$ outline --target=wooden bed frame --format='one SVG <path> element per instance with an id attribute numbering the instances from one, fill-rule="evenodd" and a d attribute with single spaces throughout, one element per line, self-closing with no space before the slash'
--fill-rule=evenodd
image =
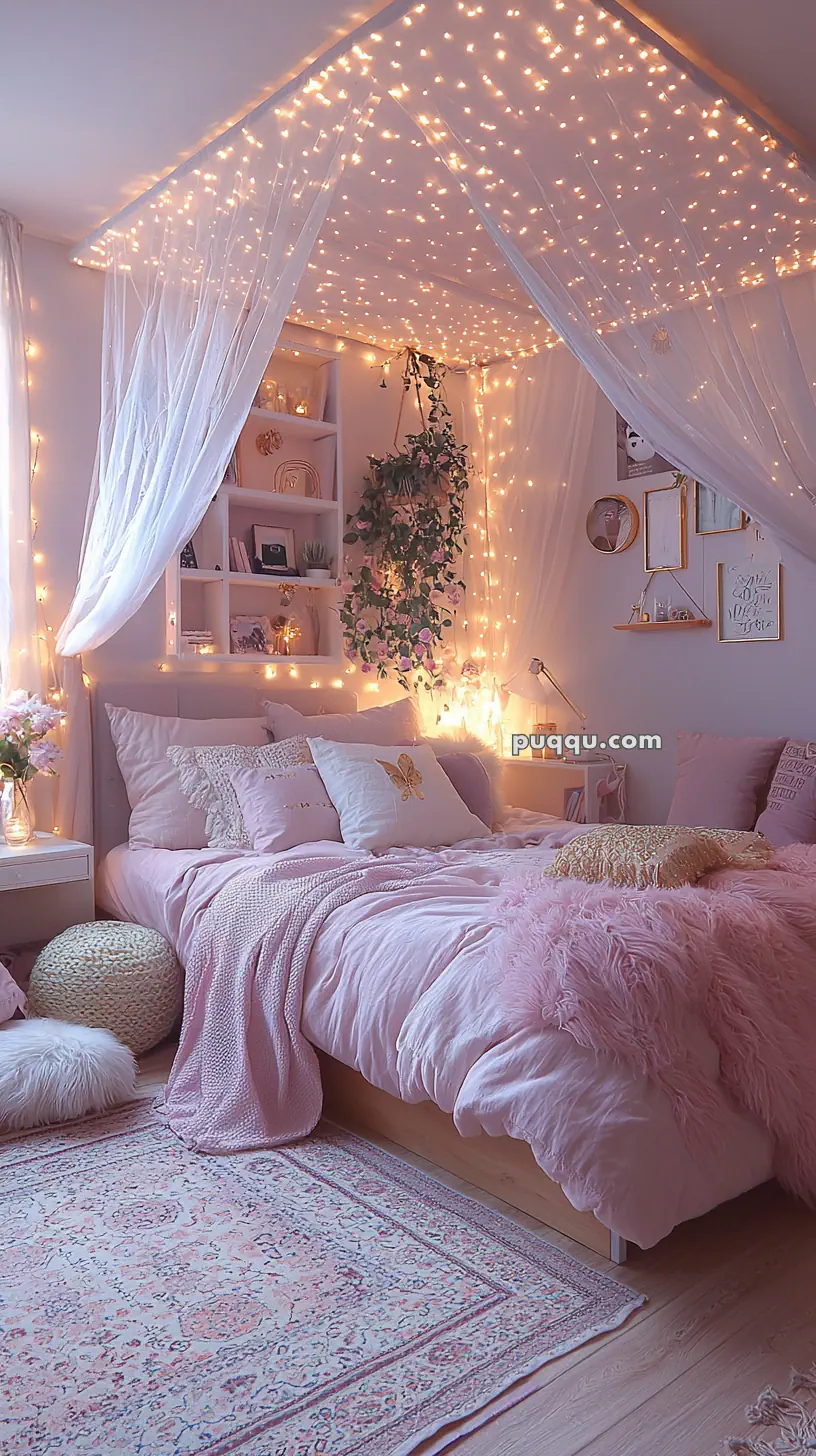
<path id="1" fill-rule="evenodd" d="M 368 1083 L 361 1074 L 321 1054 L 326 1115 L 356 1131 L 381 1135 L 530 1215 L 616 1263 L 626 1260 L 626 1244 L 591 1215 L 574 1209 L 558 1185 L 537 1166 L 528 1144 L 506 1137 L 461 1137 L 449 1116 L 430 1101 L 408 1105 Z M 140 679 L 97 680 L 91 688 L 94 836 L 97 864 L 111 848 L 126 841 L 129 806 L 115 754 L 105 703 L 156 714 L 194 719 L 261 715 L 261 701 L 272 694 L 255 673 L 202 674 L 179 671 Z M 275 691 L 275 701 L 287 702 L 306 713 L 356 710 L 356 695 L 344 689 L 302 690 Z"/>
<path id="2" fill-rule="evenodd" d="M 539 1168 L 527 1143 L 508 1137 L 461 1137 L 452 1119 L 431 1101 L 409 1104 L 372 1085 L 358 1072 L 323 1053 L 318 1053 L 324 1092 L 324 1111 L 328 1118 L 362 1135 L 375 1133 L 423 1157 L 490 1194 L 497 1197 L 616 1263 L 624 1263 L 627 1252 L 626 1242 L 602 1225 L 592 1213 L 576 1211 L 559 1186 Z"/>

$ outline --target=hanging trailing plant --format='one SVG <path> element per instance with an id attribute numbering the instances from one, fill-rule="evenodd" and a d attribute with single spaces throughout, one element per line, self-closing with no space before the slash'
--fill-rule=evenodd
<path id="1" fill-rule="evenodd" d="M 393 673 L 406 689 L 422 684 L 430 691 L 445 679 L 440 650 L 444 631 L 452 626 L 452 615 L 464 592 L 460 561 L 466 541 L 464 505 L 468 482 L 467 446 L 457 443 L 450 413 L 442 393 L 443 368 L 428 356 L 408 349 L 402 377 L 402 391 L 394 454 L 368 457 L 370 470 L 357 512 L 347 517 L 344 543 L 363 546 L 364 558 L 356 580 L 350 583 L 340 611 L 347 657 L 381 678 Z M 411 389 L 417 394 L 422 430 L 406 436 L 403 449 L 396 449 L 404 400 Z"/>

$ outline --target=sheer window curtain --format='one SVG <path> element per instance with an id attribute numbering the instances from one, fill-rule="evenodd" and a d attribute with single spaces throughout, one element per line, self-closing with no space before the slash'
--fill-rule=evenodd
<path id="1" fill-rule="evenodd" d="M 354 152 L 371 110 L 370 86 L 361 75 L 351 79 L 340 64 L 313 78 L 287 101 L 260 108 L 253 121 L 238 124 L 152 195 L 138 202 L 97 245 L 98 260 L 107 267 L 103 335 L 101 423 L 78 582 L 72 604 L 57 636 L 69 721 L 58 811 L 60 831 L 84 839 L 91 838 L 90 719 L 79 657 L 107 641 L 133 616 L 199 523 L 219 485 L 307 263 L 348 154 Z"/>
<path id="2" fill-rule="evenodd" d="M 793 548 L 816 560 L 816 377 L 812 360 L 816 305 L 811 267 L 816 251 L 816 189 L 809 176 L 754 125 L 625 28 L 614 14 L 568 0 L 530 12 L 489 0 L 471 8 L 442 0 L 412 16 L 412 52 L 393 92 L 463 188 L 478 218 L 545 317 L 623 415 L 678 467 L 716 487 Z"/>
<path id="3" fill-rule="evenodd" d="M 498 685 L 508 692 L 525 683 L 531 658 L 539 655 L 559 676 L 557 621 L 568 573 L 582 532 L 586 510 L 586 472 L 599 392 L 594 380 L 565 347 L 561 347 L 521 360 L 470 372 L 465 410 L 465 437 L 470 441 L 475 472 L 469 500 L 465 650 L 476 662 L 486 661 Z"/>
<path id="4" fill-rule="evenodd" d="M 22 270 L 22 231 L 20 223 L 9 214 L 0 210 L 0 700 L 17 687 L 38 693 L 42 687 L 32 550 L 30 433 Z"/>

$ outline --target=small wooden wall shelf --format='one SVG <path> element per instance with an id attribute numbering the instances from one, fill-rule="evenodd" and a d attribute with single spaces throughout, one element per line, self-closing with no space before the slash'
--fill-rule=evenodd
<path id="1" fill-rule="evenodd" d="M 707 628 L 713 625 L 712 620 L 707 618 L 696 618 L 692 619 L 661 621 L 635 622 L 615 625 L 613 630 L 628 631 L 671 630 L 694 628 Z"/>

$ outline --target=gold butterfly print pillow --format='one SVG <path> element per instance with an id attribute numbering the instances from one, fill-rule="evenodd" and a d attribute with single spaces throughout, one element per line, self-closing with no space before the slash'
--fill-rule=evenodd
<path id="1" fill-rule="evenodd" d="M 342 840 L 355 848 L 380 852 L 404 847 L 438 848 L 489 836 L 490 829 L 468 809 L 428 745 L 418 742 L 398 749 L 387 745 L 337 743 L 318 738 L 308 738 L 308 744 L 326 790 L 339 815 Z"/>
<path id="2" fill-rule="evenodd" d="M 413 760 L 407 753 L 401 753 L 396 765 L 385 760 L 377 760 L 388 775 L 392 782 L 401 792 L 402 800 L 407 801 L 412 795 L 421 800 L 425 799 L 420 787 L 422 780 L 422 775 L 417 769 Z"/>

